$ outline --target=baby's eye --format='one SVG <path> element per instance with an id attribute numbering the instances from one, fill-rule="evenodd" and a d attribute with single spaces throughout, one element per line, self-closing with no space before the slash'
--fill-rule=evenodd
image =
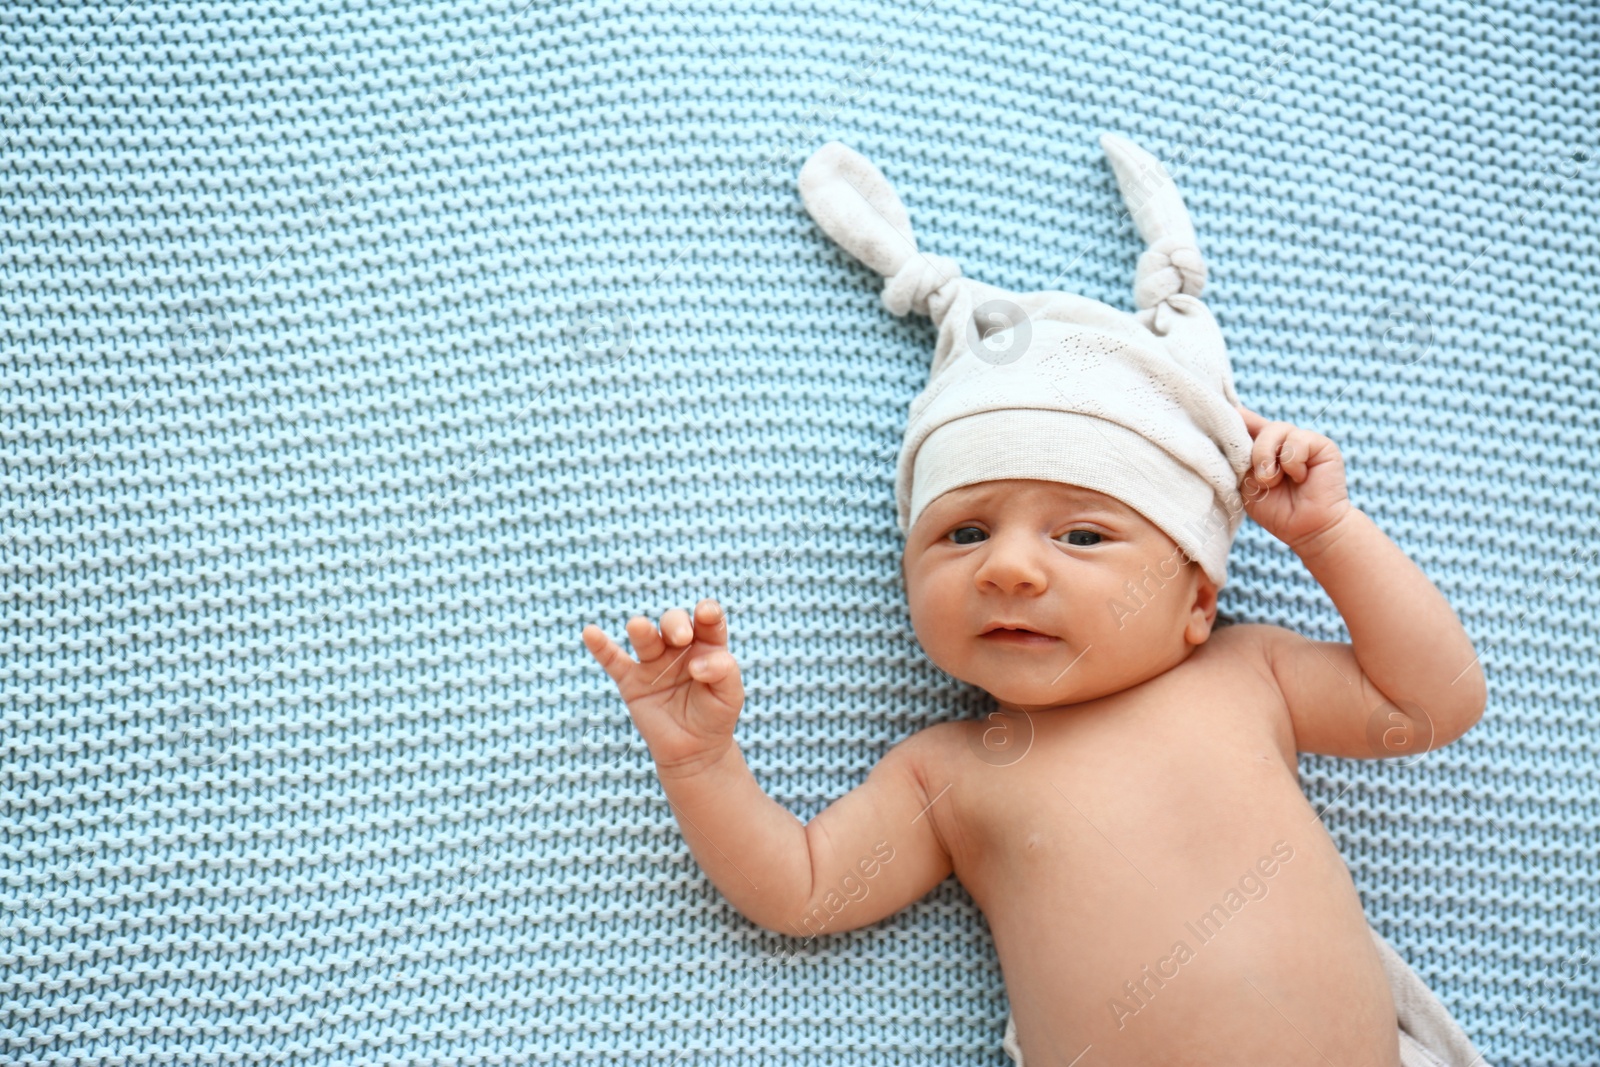
<path id="1" fill-rule="evenodd" d="M 982 535 L 983 531 L 976 527 L 967 526 L 951 531 L 949 536 L 955 540 L 955 543 L 964 545 L 975 543 L 975 540 L 961 540 L 959 536 L 965 532 L 970 531 Z"/>
<path id="2" fill-rule="evenodd" d="M 1070 531 L 1066 536 L 1070 538 L 1075 535 L 1086 535 L 1096 539 L 1095 541 L 1083 542 L 1068 542 L 1081 547 L 1086 547 L 1097 543 L 1102 539 L 1102 535 L 1095 531 L 1084 529 Z"/>

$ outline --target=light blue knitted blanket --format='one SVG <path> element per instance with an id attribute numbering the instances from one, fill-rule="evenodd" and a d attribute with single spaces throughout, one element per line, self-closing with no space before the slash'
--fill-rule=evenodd
<path id="1" fill-rule="evenodd" d="M 1593 1067 L 1600 1062 L 1600 742 L 1597 555 L 1600 19 L 1590 3 L 1157 3 L 723 5 L 489 3 L 15 4 L 1 14 L 5 469 L 0 1064 L 998 1064 L 1007 999 L 984 919 L 954 878 L 889 920 L 804 944 L 752 926 L 705 880 L 686 848 L 643 743 L 578 633 L 715 596 L 726 605 L 750 697 L 737 734 L 761 785 L 804 820 L 853 787 L 892 743 L 923 726 L 989 707 L 927 664 L 908 633 L 891 484 L 907 404 L 926 380 L 933 327 L 883 312 L 876 278 L 817 230 L 794 189 L 805 156 L 838 137 L 884 168 L 909 203 L 922 246 L 1007 289 L 1065 288 L 1127 308 L 1138 244 L 1095 136 L 1119 131 L 1166 160 L 1195 218 L 1242 399 L 1255 410 L 1327 433 L 1346 453 L 1351 494 L 1444 590 L 1483 654 L 1492 696 L 1481 726 L 1412 766 L 1304 756 L 1302 783 L 1349 865 L 1369 915 L 1497 1066 Z M 1287 550 L 1247 522 L 1231 558 L 1224 613 L 1346 640 L 1333 605 Z"/>

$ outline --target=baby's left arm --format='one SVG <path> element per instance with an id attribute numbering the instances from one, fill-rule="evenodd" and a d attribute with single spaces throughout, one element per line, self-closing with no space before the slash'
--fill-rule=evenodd
<path id="1" fill-rule="evenodd" d="M 1250 472 L 1241 488 L 1247 514 L 1293 550 L 1331 598 L 1349 630 L 1351 642 L 1317 642 L 1278 627 L 1250 627 L 1261 637 L 1293 721 L 1298 750 L 1359 758 L 1376 758 L 1431 750 L 1456 739 L 1480 719 L 1486 703 L 1486 680 L 1471 640 L 1445 597 L 1408 556 L 1367 515 L 1348 503 L 1341 452 L 1329 438 L 1284 422 L 1271 422 L 1241 405 L 1239 409 L 1254 440 Z"/>

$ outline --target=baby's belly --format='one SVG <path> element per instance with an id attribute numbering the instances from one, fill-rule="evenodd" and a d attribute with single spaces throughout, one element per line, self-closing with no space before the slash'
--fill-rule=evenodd
<path id="1" fill-rule="evenodd" d="M 1111 766 L 1050 777 L 1039 795 L 1057 801 L 1023 807 L 991 841 L 985 873 L 970 886 L 993 932 L 1027 1065 L 1257 1065 L 1323 1063 L 1398 1067 L 1398 1040 L 1393 1001 L 1348 869 L 1280 758 L 1264 762 L 1252 755 L 1249 763 L 1140 778 Z"/>

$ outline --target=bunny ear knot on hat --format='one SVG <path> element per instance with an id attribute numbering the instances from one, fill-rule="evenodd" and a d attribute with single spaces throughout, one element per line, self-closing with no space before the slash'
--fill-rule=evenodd
<path id="1" fill-rule="evenodd" d="M 1163 338 L 1174 357 L 1220 382 L 1229 403 L 1238 403 L 1221 329 L 1199 298 L 1207 281 L 1207 271 L 1188 212 L 1174 181 L 1158 158 L 1124 138 L 1108 132 L 1099 138 L 1117 179 L 1122 198 L 1147 249 L 1138 257 L 1134 287 L 1135 306 L 1141 309 L 1137 317 L 1152 333 Z"/>
<path id="2" fill-rule="evenodd" d="M 996 479 L 1039 479 L 1089 488 L 1121 500 L 1170 536 L 1186 557 L 1198 561 L 1219 588 L 1226 582 L 1225 560 L 1244 513 L 1237 486 L 1248 471 L 1251 440 L 1238 411 L 1227 351 L 1219 327 L 1200 298 L 1207 272 L 1185 204 L 1160 161 L 1122 137 L 1106 133 L 1100 140 L 1145 250 L 1135 266 L 1134 315 L 1086 297 L 1059 291 L 1011 292 L 964 277 L 955 260 L 919 250 L 908 212 L 887 177 L 867 159 L 836 140 L 816 150 L 798 173 L 799 191 L 808 213 L 835 242 L 885 279 L 881 299 L 895 316 L 915 311 L 929 316 L 940 331 L 927 387 L 913 401 L 896 472 L 898 525 L 906 535 L 929 503 L 952 489 Z"/>
<path id="3" fill-rule="evenodd" d="M 808 212 L 831 239 L 885 279 L 881 300 L 890 312 L 900 317 L 913 310 L 930 317 L 936 326 L 942 326 L 960 294 L 961 267 L 951 258 L 919 252 L 905 206 L 888 180 L 874 164 L 836 140 L 818 149 L 802 167 L 797 184 Z M 934 365 L 941 368 L 948 351 L 943 332 Z"/>

